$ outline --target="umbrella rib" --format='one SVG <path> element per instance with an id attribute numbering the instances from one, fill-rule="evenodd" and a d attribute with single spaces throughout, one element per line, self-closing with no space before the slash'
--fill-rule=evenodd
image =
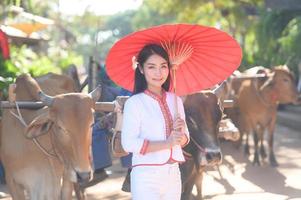
<path id="1" fill-rule="evenodd" d="M 141 31 L 143 35 L 144 38 L 142 39 L 149 40 L 149 43 L 156 43 L 151 41 L 154 41 L 154 37 L 153 36 L 159 33 L 154 30 L 150 30 L 155 33 L 151 34 L 146 34 Z M 145 44 L 145 42 L 141 42 L 141 45 L 144 46 Z M 137 35 L 141 34 L 139 32 L 139 34 L 136 32 Z M 130 42 L 128 46 L 132 46 L 130 44 Z M 135 35 L 132 36 L 135 37 Z"/>
<path id="2" fill-rule="evenodd" d="M 237 64 L 237 62 L 226 60 L 223 58 L 217 57 L 210 55 L 209 55 L 205 53 L 200 53 L 200 55 L 197 54 L 199 53 L 196 53 L 196 55 L 201 56 L 204 56 L 205 55 L 209 57 L 216 58 L 217 58 L 222 61 L 235 65 Z"/>
<path id="3" fill-rule="evenodd" d="M 197 26 L 195 25 L 193 26 L 189 29 L 188 29 L 184 32 L 177 38 L 179 41 L 185 36 L 187 37 L 187 33 L 191 32 L 193 29 L 197 28 Z"/>
<path id="4" fill-rule="evenodd" d="M 198 37 L 196 39 L 192 39 L 192 40 L 196 40 L 201 39 L 213 37 L 216 38 L 217 35 L 221 35 L 224 36 L 224 34 L 220 32 L 218 32 L 215 30 L 214 29 L 215 32 L 209 35 Z M 208 29 L 199 33 L 194 34 L 197 36 L 202 33 L 206 32 L 208 30 L 213 30 L 209 28 Z"/>
<path id="5" fill-rule="evenodd" d="M 189 36 L 190 40 L 196 40 L 203 38 L 214 37 L 216 37 L 218 35 L 223 35 L 224 33 L 225 32 L 212 28 L 205 28 L 205 29 L 199 32 L 196 32 L 190 35 Z M 214 33 L 212 34 L 200 37 L 198 37 L 195 39 L 195 36 L 198 36 L 205 33 L 205 32 L 212 31 L 213 29 Z M 184 36 L 188 31 L 188 29 L 183 35 Z M 189 30 L 190 31 L 194 28 L 192 28 Z M 218 32 L 219 31 L 221 32 Z"/>
<path id="6" fill-rule="evenodd" d="M 157 34 L 159 37 L 161 42 L 163 39 L 164 38 L 166 38 L 166 33 L 170 34 L 169 33 L 167 29 L 166 31 L 166 27 L 165 29 L 158 31 L 157 29 L 153 29 L 151 30 L 155 33 L 150 36 L 152 36 Z"/>
<path id="7" fill-rule="evenodd" d="M 129 75 L 130 74 L 134 72 L 129 71 L 125 74 L 121 74 L 123 73 L 118 74 L 118 76 L 115 75 L 114 77 L 115 77 L 114 81 L 115 79 L 117 83 L 118 82 L 121 80 L 124 81 L 124 77 L 128 77 Z"/>
<path id="8" fill-rule="evenodd" d="M 186 43 L 173 43 L 169 41 L 165 42 L 161 42 L 161 45 L 166 49 L 169 54 L 169 58 L 172 65 L 179 65 L 181 64 L 191 56 L 193 52 L 193 47 L 190 45 Z"/>
<path id="9" fill-rule="evenodd" d="M 197 36 L 206 32 L 212 29 L 207 27 L 201 27 L 203 28 L 202 31 L 195 33 L 191 35 L 188 35 L 191 37 L 186 36 L 185 39 L 190 39 L 192 37 Z M 187 30 L 186 32 L 181 35 L 184 36 L 185 36 L 187 32 L 189 32 L 196 28 L 197 28 L 198 25 L 194 25 L 191 29 Z M 178 38 L 179 40 L 181 39 L 179 38 Z"/>
<path id="10" fill-rule="evenodd" d="M 194 42 L 199 42 L 197 43 L 204 42 L 210 42 L 214 43 L 223 42 L 229 42 L 229 39 L 227 38 L 225 38 L 217 40 L 200 40 L 200 38 L 196 38 L 198 39 L 190 39 Z"/>
<path id="11" fill-rule="evenodd" d="M 203 47 L 209 47 L 224 48 L 231 49 L 240 48 L 237 46 L 231 46 L 227 45 L 229 46 L 215 45 L 209 45 L 211 44 L 207 45 L 209 44 L 203 45 L 205 44 L 199 44 Z"/>
<path id="12" fill-rule="evenodd" d="M 121 71 L 128 68 L 130 66 L 126 64 L 124 64 L 118 68 L 118 71 Z M 110 70 L 110 66 L 109 68 L 110 65 L 108 64 L 105 66 L 107 67 L 105 68 Z M 120 63 L 121 63 L 121 62 L 120 61 Z M 124 63 L 125 63 L 125 62 L 124 61 Z M 131 68 L 132 68 L 132 67 L 131 66 Z M 116 70 L 116 69 L 115 68 L 115 70 Z M 134 69 L 133 70 L 134 72 Z"/>
<path id="13" fill-rule="evenodd" d="M 177 27 L 173 35 L 173 37 L 171 41 L 175 41 L 175 39 L 179 31 L 179 26 L 175 26 Z"/>
<path id="14" fill-rule="evenodd" d="M 203 67 L 196 67 L 197 71 L 196 69 L 196 72 L 200 72 L 202 75 L 201 76 L 205 78 L 205 80 L 206 78 L 208 82 L 212 83 L 213 82 L 212 79 L 211 79 L 207 76 L 205 76 L 206 72 L 205 74 L 203 69 L 205 69 L 205 67 L 201 68 Z M 193 63 L 193 66 L 200 66 L 198 65 L 204 66 L 202 64 L 198 63 L 195 62 L 197 61 L 191 60 L 189 61 Z"/>
<path id="15" fill-rule="evenodd" d="M 189 88 L 189 92 L 191 88 L 190 89 L 190 85 L 186 79 L 185 75 L 184 77 L 183 75 L 182 77 L 185 82 L 185 85 Z M 177 72 L 178 71 L 180 70 L 181 74 L 185 74 L 183 73 L 184 69 L 182 69 L 178 68 Z"/>
<path id="16" fill-rule="evenodd" d="M 183 63 L 183 62 L 189 58 L 192 54 L 193 53 L 193 49 L 190 45 L 186 44 L 186 45 L 185 44 L 181 45 L 183 46 L 181 53 L 180 51 L 178 55 L 180 56 L 178 56 L 179 58 L 179 64 Z"/>
<path id="17" fill-rule="evenodd" d="M 219 53 L 220 53 L 232 56 L 237 56 L 237 54 L 232 54 L 232 53 L 228 51 L 224 51 L 214 50 L 214 52 Z M 195 52 L 197 53 L 198 52 L 202 52 L 207 50 L 209 49 L 204 48 L 202 49 L 198 48 L 199 51 Z M 200 51 L 201 50 L 203 51 Z"/>
<path id="18" fill-rule="evenodd" d="M 134 84 L 132 80 L 128 79 L 126 79 L 127 81 L 123 83 L 127 86 L 128 86 L 128 88 L 130 91 L 134 91 Z M 132 87 L 131 89 L 130 87 L 131 85 Z"/>
<path id="19" fill-rule="evenodd" d="M 212 65 L 216 66 L 220 69 L 221 69 L 226 72 L 231 74 L 229 74 L 230 76 L 233 72 L 234 71 L 230 71 L 224 68 L 225 67 L 221 67 L 221 66 L 216 64 L 212 62 L 207 59 L 205 58 L 207 57 L 204 57 L 204 61 L 205 61 L 211 64 Z M 214 74 L 214 72 L 209 69 L 211 68 L 205 68 L 209 70 L 207 71 L 213 72 L 214 75 L 215 73 L 215 76 L 220 78 L 224 79 L 224 77 L 217 76 L 215 72 Z"/>
<path id="20" fill-rule="evenodd" d="M 191 67 L 188 67 L 184 69 L 187 70 L 189 73 L 194 79 L 195 80 L 199 83 L 198 84 L 202 86 L 203 85 L 202 81 L 201 83 L 199 79 L 196 75 L 196 74 L 191 71 Z M 188 59 L 187 63 L 191 63 L 190 59 L 189 61 Z M 195 66 L 193 65 L 186 65 L 189 66 Z"/>

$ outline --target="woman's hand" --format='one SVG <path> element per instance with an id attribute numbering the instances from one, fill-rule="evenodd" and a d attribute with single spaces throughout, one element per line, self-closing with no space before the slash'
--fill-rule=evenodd
<path id="1" fill-rule="evenodd" d="M 184 142 L 182 141 L 186 141 L 186 136 L 182 133 L 178 131 L 172 131 L 170 135 L 167 139 L 167 143 L 168 143 L 170 147 L 172 147 L 176 145 L 180 145 Z"/>
<path id="2" fill-rule="evenodd" d="M 174 122 L 173 125 L 173 130 L 179 131 L 183 133 L 184 133 L 185 127 L 185 121 L 179 117 L 177 117 Z"/>

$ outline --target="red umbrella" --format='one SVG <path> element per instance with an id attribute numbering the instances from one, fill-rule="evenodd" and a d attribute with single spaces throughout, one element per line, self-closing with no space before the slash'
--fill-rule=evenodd
<path id="1" fill-rule="evenodd" d="M 203 89 L 207 89 L 224 80 L 228 77 L 239 67 L 242 57 L 242 52 L 238 43 L 228 34 L 215 28 L 198 25 L 182 24 L 175 24 L 171 25 L 162 25 L 135 32 L 126 36 L 115 43 L 109 52 L 106 61 L 106 67 L 109 77 L 120 86 L 133 92 L 134 86 L 134 72 L 132 60 L 133 56 L 137 56 L 138 52 L 147 44 L 153 43 L 162 45 L 168 53 L 172 64 L 176 70 L 174 85 L 177 83 L 176 90 L 177 96 L 185 95 L 197 92 Z"/>
<path id="2" fill-rule="evenodd" d="M 1 29 L 0 31 L 0 53 L 2 53 L 2 57 L 5 59 L 8 59 L 10 57 L 9 53 L 9 49 L 8 40 L 6 35 Z"/>

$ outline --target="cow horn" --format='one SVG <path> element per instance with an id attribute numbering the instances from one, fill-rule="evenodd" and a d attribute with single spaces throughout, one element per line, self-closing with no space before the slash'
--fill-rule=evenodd
<path id="1" fill-rule="evenodd" d="M 50 107 L 51 107 L 54 101 L 54 97 L 52 97 L 47 95 L 41 91 L 39 93 L 40 100 L 45 104 Z"/>
<path id="2" fill-rule="evenodd" d="M 98 85 L 94 90 L 89 93 L 89 95 L 95 102 L 98 101 L 99 97 L 100 99 L 101 93 L 101 85 Z"/>

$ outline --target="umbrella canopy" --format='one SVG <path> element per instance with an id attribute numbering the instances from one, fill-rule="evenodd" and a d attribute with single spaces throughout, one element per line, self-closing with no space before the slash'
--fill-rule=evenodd
<path id="1" fill-rule="evenodd" d="M 158 26 L 135 32 L 121 39 L 115 43 L 109 52 L 106 61 L 106 69 L 110 78 L 120 86 L 128 90 L 133 91 L 134 87 L 134 70 L 132 60 L 133 56 L 137 56 L 139 51 L 147 44 L 160 44 L 168 53 L 172 65 L 176 66 L 176 75 L 175 81 L 177 84 L 176 94 L 180 96 L 197 92 L 203 89 L 207 89 L 224 80 L 228 77 L 239 67 L 242 57 L 242 52 L 238 43 L 228 34 L 215 28 L 198 25 L 182 24 L 171 24 Z"/>

